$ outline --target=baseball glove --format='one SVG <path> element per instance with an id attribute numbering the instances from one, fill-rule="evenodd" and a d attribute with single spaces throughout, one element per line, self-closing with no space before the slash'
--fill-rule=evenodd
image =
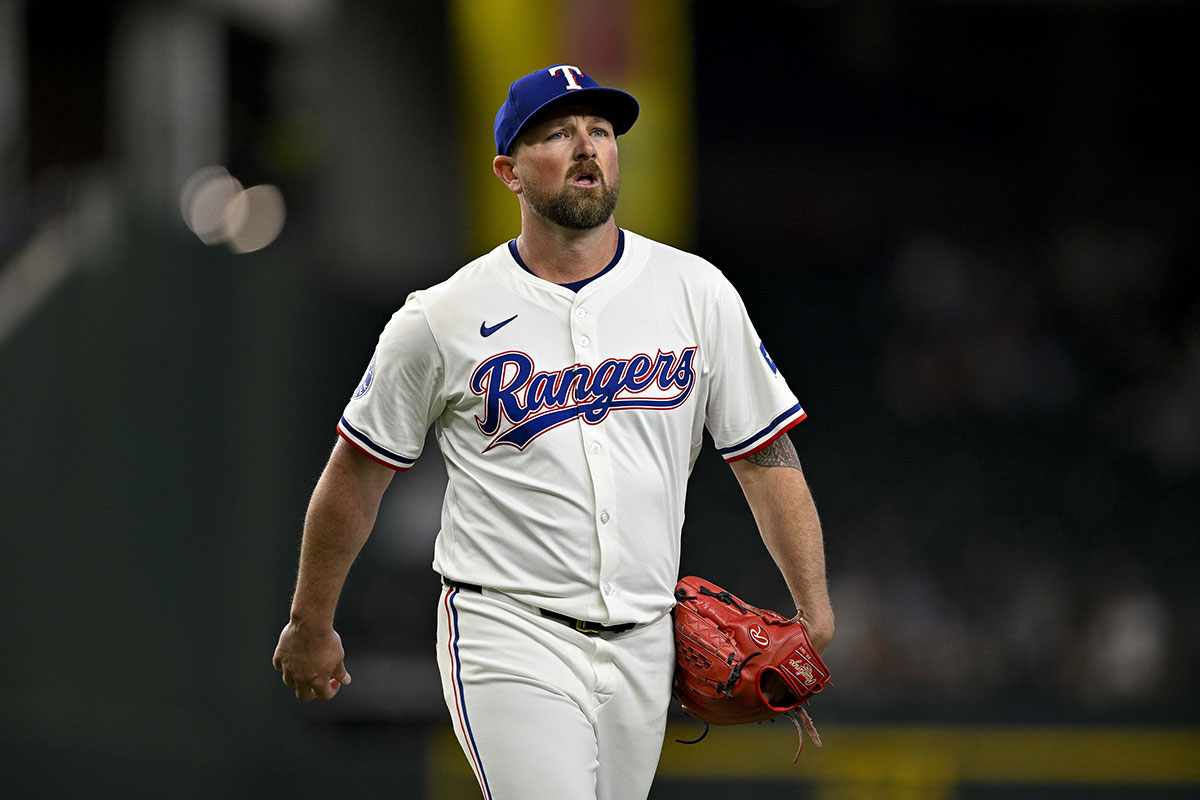
<path id="1" fill-rule="evenodd" d="M 809 715 L 799 707 L 830 683 L 830 673 L 810 641 L 805 625 L 799 618 L 788 620 L 775 612 L 751 606 L 711 582 L 695 577 L 686 577 L 677 582 L 674 621 L 677 664 L 673 691 L 686 713 L 707 724 L 701 737 L 686 743 L 697 743 L 708 733 L 708 725 L 730 725 L 759 722 L 784 714 L 793 720 L 801 739 L 794 764 L 804 744 L 801 722 L 816 746 L 822 744 Z"/>

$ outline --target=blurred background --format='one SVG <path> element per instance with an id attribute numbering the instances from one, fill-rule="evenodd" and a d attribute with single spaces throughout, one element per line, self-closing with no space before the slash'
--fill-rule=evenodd
<path id="1" fill-rule="evenodd" d="M 1200 594 L 1196 586 L 1200 505 L 1200 315 L 1194 127 L 1186 121 L 1195 79 L 1193 5 L 1162 0 L 787 1 L 390 0 L 0 0 L 0 593 L 11 686 L 0 713 L 4 797 L 478 797 L 447 724 L 433 654 L 437 577 L 430 568 L 444 472 L 435 448 L 391 485 L 374 534 L 351 574 L 338 615 L 354 685 L 328 704 L 299 705 L 269 663 L 290 600 L 305 504 L 381 328 L 409 291 L 429 285 L 519 231 L 516 204 L 491 174 L 491 121 L 511 79 L 549 64 L 570 63 L 639 97 L 643 116 L 620 144 L 624 179 L 619 224 L 709 258 L 738 285 L 762 337 L 810 416 L 792 433 L 823 518 L 838 633 L 826 656 L 837 682 L 811 709 L 826 742 L 791 766 L 791 725 L 716 730 L 687 748 L 698 727 L 674 713 L 653 798 L 757 796 L 833 798 L 1200 797 Z M 695 466 L 684 534 L 683 572 L 702 574 L 761 605 L 787 608 L 787 590 L 759 541 L 735 480 L 710 447 Z"/>

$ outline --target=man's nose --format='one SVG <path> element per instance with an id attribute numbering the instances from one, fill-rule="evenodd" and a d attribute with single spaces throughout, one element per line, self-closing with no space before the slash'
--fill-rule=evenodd
<path id="1" fill-rule="evenodd" d="M 578 160 L 584 160 L 593 158 L 596 153 L 596 148 L 591 136 L 582 136 L 579 143 L 576 148 L 575 158 Z"/>

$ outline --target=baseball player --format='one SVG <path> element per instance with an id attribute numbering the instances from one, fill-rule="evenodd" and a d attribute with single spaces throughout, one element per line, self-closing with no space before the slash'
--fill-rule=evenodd
<path id="1" fill-rule="evenodd" d="M 446 703 L 460 744 L 485 798 L 523 800 L 646 798 L 661 751 L 675 663 L 671 614 L 679 561 L 686 484 L 706 428 L 744 490 L 763 539 L 786 581 L 820 651 L 833 635 L 820 526 L 795 450 L 785 432 L 806 415 L 762 344 L 735 289 L 717 269 L 701 259 L 617 227 L 613 217 L 620 185 L 617 142 L 639 116 L 638 102 L 626 92 L 600 86 L 579 68 L 562 63 L 515 80 L 496 117 L 494 173 L 520 202 L 521 234 L 459 270 L 442 284 L 412 294 L 384 328 L 369 367 L 338 422 L 339 439 L 313 494 L 305 522 L 297 588 L 273 661 L 300 700 L 331 699 L 350 679 L 332 618 L 343 581 L 373 525 L 381 497 L 394 474 L 414 464 L 432 425 L 449 475 L 432 565 L 444 578 L 438 602 L 437 657 Z"/>

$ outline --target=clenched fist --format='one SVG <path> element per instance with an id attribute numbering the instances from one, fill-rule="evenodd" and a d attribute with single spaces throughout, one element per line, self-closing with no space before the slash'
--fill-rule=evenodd
<path id="1" fill-rule="evenodd" d="M 283 682 L 295 691 L 297 699 L 306 702 L 319 698 L 324 701 L 331 700 L 343 685 L 350 685 L 351 678 L 344 665 L 344 650 L 339 636 L 332 627 L 308 628 L 292 619 L 282 631 L 273 658 L 274 668 L 281 672 Z"/>

